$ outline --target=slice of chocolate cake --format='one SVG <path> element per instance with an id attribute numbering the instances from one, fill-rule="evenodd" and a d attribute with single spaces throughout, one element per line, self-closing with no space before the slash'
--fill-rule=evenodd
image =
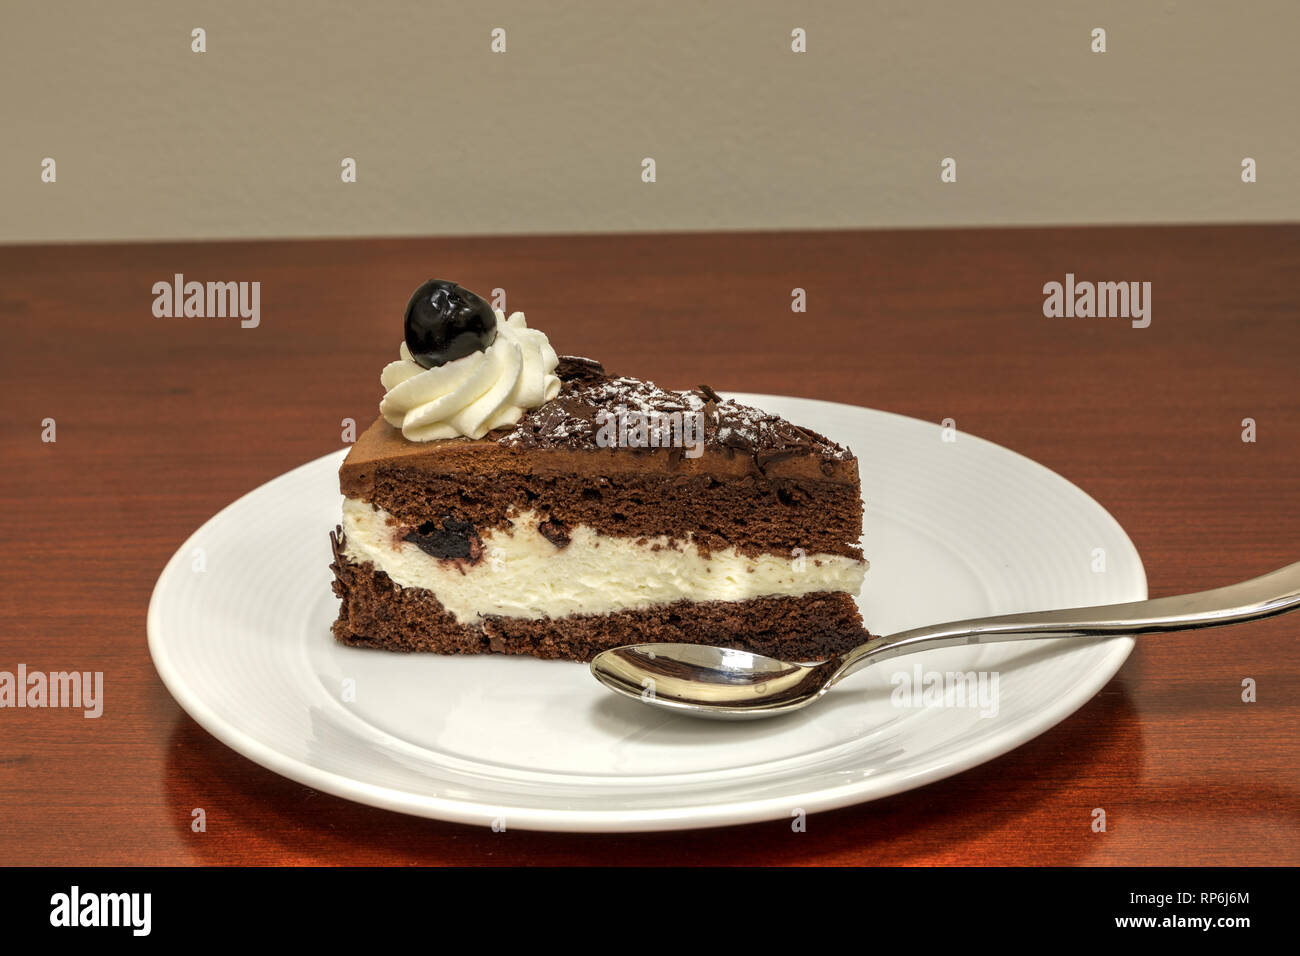
<path id="1" fill-rule="evenodd" d="M 430 280 L 411 299 L 401 360 L 384 369 L 381 417 L 359 438 L 340 470 L 344 520 L 334 542 L 335 593 L 343 600 L 333 633 L 346 644 L 409 651 L 528 654 L 583 661 L 610 647 L 652 641 L 704 643 L 750 650 L 790 660 L 820 659 L 860 643 L 864 635 L 855 600 L 866 568 L 859 546 L 863 516 L 856 460 L 846 448 L 775 416 L 720 398 L 707 387 L 680 393 L 609 373 L 591 359 L 556 356 L 543 334 L 526 326 L 520 312 L 507 319 L 476 296 L 450 283 Z"/>

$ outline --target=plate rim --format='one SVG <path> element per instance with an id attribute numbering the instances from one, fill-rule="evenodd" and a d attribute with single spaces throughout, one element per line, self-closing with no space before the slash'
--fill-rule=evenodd
<path id="1" fill-rule="evenodd" d="M 257 485 L 210 516 L 178 546 L 159 573 L 151 593 L 146 619 L 148 646 L 155 670 L 180 709 L 221 743 L 260 766 L 300 784 L 340 798 L 414 816 L 483 827 L 502 815 L 508 828 L 548 832 L 653 832 L 738 826 L 786 818 L 796 805 L 806 813 L 825 812 L 896 795 L 961 773 L 995 759 L 1050 731 L 1089 701 L 1113 679 L 1136 645 L 1134 635 L 1122 635 L 1096 640 L 1107 652 L 1071 690 L 1037 712 L 1041 720 L 1027 721 L 977 741 L 936 765 L 911 774 L 902 774 L 883 786 L 871 775 L 850 784 L 800 794 L 689 807 L 627 810 L 572 810 L 501 806 L 492 811 L 485 804 L 419 794 L 371 783 L 313 765 L 283 753 L 225 722 L 188 686 L 166 651 L 161 619 L 164 582 L 209 527 L 249 497 L 305 469 L 318 467 L 326 460 L 342 460 L 349 446 L 316 457 Z M 1129 548 L 1140 594 L 1131 600 L 1144 600 L 1148 594 L 1146 571 L 1138 549 L 1117 519 L 1088 493 L 1061 474 L 1015 450 L 964 431 L 962 437 L 989 445 L 1064 483 L 1094 507 Z M 869 412 L 932 427 L 933 423 L 887 410 L 813 398 L 745 392 L 725 392 L 721 394 L 761 407 L 763 401 L 797 401 Z"/>

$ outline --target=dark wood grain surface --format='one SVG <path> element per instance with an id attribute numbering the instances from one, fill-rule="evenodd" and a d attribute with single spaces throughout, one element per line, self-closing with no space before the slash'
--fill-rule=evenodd
<path id="1" fill-rule="evenodd" d="M 204 732 L 175 705 L 154 672 L 146 648 L 145 613 L 156 574 L 189 533 L 226 503 L 279 473 L 339 446 L 341 419 L 372 420 L 379 395 L 377 375 L 400 341 L 401 308 L 415 283 L 436 274 L 478 290 L 502 287 L 559 348 L 665 384 L 791 394 L 872 406 L 958 427 L 1024 453 L 1072 480 L 1114 513 L 1141 551 L 1153 596 L 1214 586 L 1300 559 L 1300 226 L 1269 226 L 71 246 L 0 248 L 0 369 L 3 373 L 0 670 L 103 670 L 106 712 L 96 721 L 67 710 L 0 710 L 0 863 L 902 863 L 1211 864 L 1300 863 L 1299 616 L 1141 642 L 1116 679 L 1074 716 L 1027 745 L 971 772 L 889 799 L 812 817 L 804 834 L 782 822 L 683 834 L 609 836 L 509 833 L 398 816 L 311 791 L 241 758 Z M 1152 281 L 1152 325 L 1137 330 L 1121 319 L 1045 319 L 1041 286 L 1069 272 L 1086 279 Z M 151 286 L 179 272 L 191 278 L 261 281 L 261 326 L 243 330 L 233 319 L 155 319 Z M 808 314 L 790 314 L 792 288 L 807 289 Z M 1242 679 L 1257 681 L 1258 702 L 1242 703 Z M 207 833 L 191 832 L 191 810 L 206 810 Z M 1107 810 L 1107 832 L 1089 828 L 1094 807 Z M 1258 441 L 1242 442 L 1242 419 L 1256 420 Z M 57 420 L 57 442 L 41 441 L 44 418 Z"/>

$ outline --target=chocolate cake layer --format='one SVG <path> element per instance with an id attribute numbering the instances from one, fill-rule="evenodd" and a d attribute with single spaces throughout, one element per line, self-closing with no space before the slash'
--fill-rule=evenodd
<path id="1" fill-rule="evenodd" d="M 582 523 L 607 536 L 684 539 L 689 535 L 705 551 L 731 544 L 745 552 L 789 555 L 795 550 L 859 558 L 862 509 L 857 461 L 847 449 L 776 416 L 720 398 L 704 385 L 699 392 L 678 393 L 633 379 L 609 376 L 592 360 L 564 357 L 558 370 L 564 383 L 558 398 L 527 414 L 511 429 L 503 429 L 477 440 L 453 439 L 425 443 L 411 442 L 381 418 L 362 434 L 339 471 L 342 494 L 377 505 L 406 525 L 465 528 L 479 532 L 508 526 L 510 513 L 531 509 L 551 519 L 558 530 Z M 697 458 L 681 447 L 601 447 L 597 438 L 599 416 L 617 409 L 664 415 L 695 415 L 702 424 Z"/>
<path id="2" fill-rule="evenodd" d="M 370 565 L 350 562 L 335 549 L 333 589 L 343 602 L 332 632 L 340 642 L 353 646 L 450 654 L 506 653 L 531 655 L 539 658 L 588 661 L 602 650 L 628 644 L 654 642 L 701 643 L 750 651 L 792 661 L 819 660 L 851 648 L 867 639 L 855 601 L 845 592 L 821 592 L 795 597 L 766 597 L 734 602 L 678 602 L 646 609 L 538 620 L 495 616 L 484 618 L 481 625 L 460 625 L 429 590 L 397 587 L 386 574 Z"/>
<path id="3" fill-rule="evenodd" d="M 789 557 L 797 547 L 807 554 L 831 554 L 862 558 L 858 544 L 863 508 L 856 483 L 851 485 L 746 476 L 725 482 L 708 476 L 616 475 L 542 475 L 499 472 L 489 480 L 435 474 L 398 467 L 379 469 L 364 500 L 379 506 L 407 526 L 455 527 L 468 537 L 492 528 L 506 528 L 511 511 L 534 510 L 561 530 L 581 523 L 604 535 L 638 538 L 666 537 L 684 541 L 689 535 L 704 552 L 732 545 L 747 554 L 768 553 Z"/>

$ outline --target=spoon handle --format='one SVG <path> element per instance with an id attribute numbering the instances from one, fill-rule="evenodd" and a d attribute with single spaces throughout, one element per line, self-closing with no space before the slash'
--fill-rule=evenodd
<path id="1" fill-rule="evenodd" d="M 1300 561 L 1258 577 L 1217 589 L 1128 603 L 995 616 L 921 627 L 893 635 L 875 638 L 844 654 L 832 683 L 863 667 L 917 650 L 1025 639 L 1083 637 L 1157 632 L 1212 627 L 1264 618 L 1300 608 Z"/>

